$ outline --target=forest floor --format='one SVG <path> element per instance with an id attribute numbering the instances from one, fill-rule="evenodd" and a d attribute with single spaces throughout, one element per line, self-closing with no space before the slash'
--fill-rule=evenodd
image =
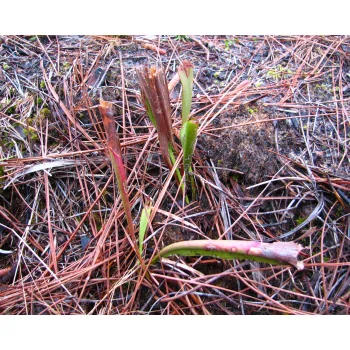
<path id="1" fill-rule="evenodd" d="M 350 37 L 344 36 L 1 36 L 0 41 L 0 314 L 350 314 L 350 219 L 349 215 L 350 203 Z M 185 59 L 194 65 L 194 86 L 191 115 L 199 122 L 199 134 L 192 168 L 198 195 L 187 205 L 176 182 L 161 157 L 156 131 L 146 114 L 141 101 L 137 69 L 145 65 L 163 67 L 169 82 Z M 169 243 L 197 239 L 222 239 L 295 242 L 304 246 L 300 258 L 304 263 L 304 270 L 298 270 L 291 266 L 204 257 L 169 257 L 154 265 L 149 264 L 151 256 Z M 100 98 L 112 102 L 128 175 L 128 188 L 136 234 L 146 201 L 152 202 L 152 219 L 147 231 L 142 257 L 147 267 L 147 274 L 142 268 L 129 237 L 122 203 L 106 148 L 106 139 L 98 107 Z M 181 83 L 170 92 L 174 133 L 178 135 L 181 125 Z"/>

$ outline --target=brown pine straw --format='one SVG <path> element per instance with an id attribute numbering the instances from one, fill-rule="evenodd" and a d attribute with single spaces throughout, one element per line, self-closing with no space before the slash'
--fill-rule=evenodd
<path id="1" fill-rule="evenodd" d="M 0 147 L 0 314 L 7 314 L 256 314 L 350 314 L 349 232 L 350 186 L 349 170 L 350 82 L 348 75 L 349 36 L 268 36 L 252 37 L 190 36 L 182 42 L 171 36 L 149 38 L 104 36 L 66 37 L 38 36 L 34 43 L 24 36 L 3 36 L 0 59 L 10 67 L 1 70 Z M 177 67 L 185 58 L 194 62 L 195 74 L 192 117 L 201 122 L 198 146 L 194 155 L 193 170 L 198 192 L 198 200 L 184 206 L 183 196 L 174 179 L 174 166 L 171 172 L 162 159 L 156 133 L 142 107 L 135 70 L 143 63 L 163 67 L 171 94 L 171 119 L 175 145 L 179 134 L 181 109 L 180 88 L 175 72 Z M 247 261 L 226 261 L 205 257 L 171 257 L 151 267 L 150 261 L 164 246 L 182 239 L 225 239 L 225 231 L 230 231 L 234 239 L 288 241 L 300 243 L 306 248 L 301 256 L 306 269 L 298 271 L 292 267 L 257 264 Z M 116 111 L 114 119 L 128 176 L 128 192 L 137 239 L 140 214 L 146 199 L 153 199 L 153 208 L 142 255 L 144 266 L 143 270 L 128 239 L 123 208 L 110 162 L 105 154 L 105 137 L 98 106 L 99 97 L 112 102 Z M 249 135 L 248 131 L 271 129 L 279 145 L 262 146 L 261 151 L 278 160 L 279 170 L 268 174 L 255 183 L 246 183 L 246 169 L 231 169 L 226 180 L 220 175 L 226 165 L 213 160 L 213 144 L 223 145 L 226 135 Z M 89 78 L 97 68 L 106 70 L 105 80 L 95 90 L 88 86 Z M 291 231 L 308 218 L 307 208 L 314 217 L 297 232 Z M 180 152 L 176 165 L 183 161 Z M 228 50 L 225 40 L 231 40 Z M 232 148 L 237 147 L 232 136 Z"/>

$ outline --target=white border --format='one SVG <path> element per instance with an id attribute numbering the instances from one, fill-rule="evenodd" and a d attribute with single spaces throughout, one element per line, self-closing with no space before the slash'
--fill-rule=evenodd
<path id="1" fill-rule="evenodd" d="M 57 1 L 31 0 L 33 1 L 18 0 L 11 2 L 5 2 L 1 6 L 0 34 L 54 34 L 58 35 L 85 34 L 197 34 L 273 35 L 303 35 L 307 34 L 330 35 L 350 35 L 348 12 L 345 1 L 335 0 L 331 2 L 311 0 L 297 0 L 284 2 L 275 0 L 249 0 L 245 1 L 221 0 L 210 1 L 188 0 L 160 1 L 162 0 L 141 0 L 119 1 L 115 0 L 83 1 L 65 0 Z"/>

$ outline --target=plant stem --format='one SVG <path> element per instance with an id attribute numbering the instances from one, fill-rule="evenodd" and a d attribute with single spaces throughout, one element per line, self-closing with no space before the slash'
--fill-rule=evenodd
<path id="1" fill-rule="evenodd" d="M 145 67 L 138 71 L 138 75 L 141 87 L 141 98 L 147 113 L 152 123 L 156 127 L 157 131 L 161 154 L 169 170 L 171 171 L 176 161 L 172 127 L 171 114 L 168 86 L 167 86 L 164 73 L 162 69 L 158 69 L 154 67 L 149 68 Z M 181 187 L 182 192 L 185 194 L 185 183 L 181 184 L 182 176 L 178 168 L 176 168 L 174 176 L 176 180 Z M 188 199 L 186 195 L 186 201 L 188 204 Z"/>
<path id="2" fill-rule="evenodd" d="M 185 192 L 185 181 L 182 181 L 182 177 L 179 168 L 176 168 L 175 171 L 177 177 L 177 181 L 178 183 L 181 187 L 182 192 L 185 196 L 185 200 L 187 204 L 189 204 L 189 200 L 188 197 Z M 176 162 L 176 157 L 175 159 L 174 151 L 171 145 L 169 145 L 169 153 L 170 159 L 173 165 L 174 166 Z"/>
<path id="3" fill-rule="evenodd" d="M 187 120 L 183 126 L 180 133 L 180 137 L 183 149 L 184 155 L 183 159 L 184 165 L 184 171 L 186 183 L 190 181 L 191 185 L 192 193 L 192 201 L 196 195 L 194 177 L 189 175 L 191 168 L 191 164 L 197 140 L 198 123 L 192 120 Z"/>

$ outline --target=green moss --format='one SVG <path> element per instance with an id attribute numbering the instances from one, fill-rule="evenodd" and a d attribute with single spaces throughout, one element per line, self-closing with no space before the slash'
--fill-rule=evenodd
<path id="1" fill-rule="evenodd" d="M 36 101 L 37 105 L 40 106 L 43 104 L 43 99 L 40 97 L 38 97 Z"/>
<path id="2" fill-rule="evenodd" d="M 275 67 L 267 72 L 266 76 L 268 77 L 266 78 L 273 78 L 276 82 L 279 80 L 290 77 L 293 73 L 290 69 L 279 64 Z"/>
<path id="3" fill-rule="evenodd" d="M 330 93 L 332 92 L 331 87 L 331 86 L 324 83 L 320 84 L 316 84 L 315 87 L 315 91 L 318 92 L 325 92 Z"/>
<path id="4" fill-rule="evenodd" d="M 301 225 L 305 220 L 306 219 L 302 217 L 298 217 L 296 220 L 297 225 Z"/>
<path id="5" fill-rule="evenodd" d="M 44 121 L 44 119 L 48 119 L 52 116 L 51 111 L 47 108 L 42 108 L 39 113 L 39 118 L 43 119 Z"/>
<path id="6" fill-rule="evenodd" d="M 94 213 L 93 216 L 96 224 L 96 228 L 97 228 L 99 232 L 102 227 L 102 223 L 101 218 L 99 214 L 100 213 Z"/>
<path id="7" fill-rule="evenodd" d="M 43 89 L 46 87 L 45 81 L 42 80 L 39 85 L 40 88 Z"/>
<path id="8" fill-rule="evenodd" d="M 29 137 L 31 141 L 35 141 L 34 142 L 39 140 L 39 138 L 37 134 L 33 132 L 30 132 L 30 133 Z"/>
<path id="9" fill-rule="evenodd" d="M 231 46 L 232 46 L 234 42 L 231 40 L 225 40 L 224 42 L 225 46 L 225 50 L 229 50 Z"/>
<path id="10" fill-rule="evenodd" d="M 68 71 L 69 70 L 71 66 L 69 62 L 64 62 L 62 65 L 62 67 L 64 71 Z"/>
<path id="11" fill-rule="evenodd" d="M 175 40 L 181 41 L 185 42 L 190 40 L 190 38 L 188 36 L 184 35 L 176 35 L 175 38 Z"/>
<path id="12" fill-rule="evenodd" d="M 29 118 L 28 117 L 26 121 L 28 126 L 33 126 L 34 124 L 34 119 L 30 117 Z"/>
<path id="13" fill-rule="evenodd" d="M 35 142 L 35 141 L 39 140 L 38 134 L 33 130 L 31 129 L 23 129 L 24 134 L 27 136 L 28 140 L 30 140 Z"/>
<path id="14" fill-rule="evenodd" d="M 9 142 L 5 142 L 4 146 L 7 148 L 13 148 L 15 145 L 13 141 L 7 141 Z"/>
<path id="15" fill-rule="evenodd" d="M 225 69 L 221 68 L 220 67 L 219 71 L 217 71 L 212 75 L 216 78 L 218 78 L 223 71 Z"/>
<path id="16" fill-rule="evenodd" d="M 258 109 L 257 108 L 253 108 L 249 107 L 248 109 L 248 113 L 252 115 L 256 114 L 258 111 Z"/>
<path id="17" fill-rule="evenodd" d="M 16 105 L 14 105 L 10 107 L 5 111 L 5 114 L 10 115 L 14 114 L 16 110 Z"/>
<path id="18" fill-rule="evenodd" d="M 7 63 L 3 63 L 2 68 L 6 71 L 10 69 L 10 67 Z"/>

